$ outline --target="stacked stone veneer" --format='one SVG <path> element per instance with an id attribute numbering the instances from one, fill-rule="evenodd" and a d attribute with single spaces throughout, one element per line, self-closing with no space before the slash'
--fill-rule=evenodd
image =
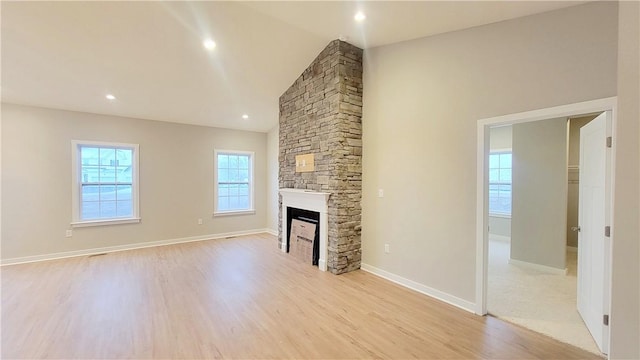
<path id="1" fill-rule="evenodd" d="M 362 138 L 362 60 L 363 50 L 337 39 L 329 44 L 293 84 L 280 98 L 279 139 L 279 188 L 306 189 L 331 193 L 328 205 L 328 250 L 327 267 L 334 275 L 361 268 L 361 240 Z M 295 173 L 295 155 L 314 154 L 315 172 Z M 279 221 L 279 241 L 281 247 L 286 226 L 280 210 Z"/>

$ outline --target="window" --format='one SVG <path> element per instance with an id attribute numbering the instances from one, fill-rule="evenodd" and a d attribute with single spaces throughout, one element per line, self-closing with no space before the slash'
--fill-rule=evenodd
<path id="1" fill-rule="evenodd" d="M 132 144 L 122 144 L 80 141 L 72 141 L 73 171 L 72 175 L 73 183 L 73 226 L 89 226 L 122 223 L 139 222 L 138 205 L 138 145 Z"/>
<path id="2" fill-rule="evenodd" d="M 226 215 L 246 213 L 254 213 L 253 202 L 253 152 L 237 151 L 215 150 L 214 155 L 215 163 L 214 170 L 215 187 L 214 196 L 215 196 L 214 215 Z"/>
<path id="3" fill-rule="evenodd" d="M 502 215 L 509 216 L 511 212 L 512 186 L 512 152 L 497 152 L 489 154 L 489 212 L 493 215 Z"/>

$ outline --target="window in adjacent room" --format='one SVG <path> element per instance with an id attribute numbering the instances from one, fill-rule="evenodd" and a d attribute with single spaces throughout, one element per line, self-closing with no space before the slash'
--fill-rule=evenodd
<path id="1" fill-rule="evenodd" d="M 214 180 L 215 184 L 214 193 L 214 215 L 226 215 L 246 213 L 254 213 L 253 188 L 253 152 L 239 151 L 214 150 Z"/>
<path id="2" fill-rule="evenodd" d="M 138 189 L 138 144 L 125 144 L 83 141 L 72 141 L 72 155 L 73 169 L 72 173 L 73 191 L 72 196 L 73 200 L 73 226 L 87 226 L 139 222 Z"/>
<path id="3" fill-rule="evenodd" d="M 491 215 L 498 215 L 511 216 L 512 185 L 512 152 L 494 152 L 489 155 L 489 211 Z"/>

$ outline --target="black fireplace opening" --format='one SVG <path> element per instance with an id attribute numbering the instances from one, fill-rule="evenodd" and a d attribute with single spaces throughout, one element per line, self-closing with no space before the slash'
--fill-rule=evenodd
<path id="1" fill-rule="evenodd" d="M 315 233 L 313 241 L 312 264 L 313 265 L 317 266 L 319 261 L 319 240 L 320 218 L 320 213 L 318 212 L 302 209 L 290 207 L 287 207 L 287 228 L 286 232 L 288 241 L 287 240 L 286 249 L 287 253 L 289 252 L 291 239 L 290 238 L 292 222 L 293 219 L 306 222 L 311 223 L 316 225 L 315 229 Z"/>

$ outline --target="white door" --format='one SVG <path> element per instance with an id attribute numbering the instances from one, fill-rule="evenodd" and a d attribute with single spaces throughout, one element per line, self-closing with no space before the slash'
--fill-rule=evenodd
<path id="1" fill-rule="evenodd" d="M 608 353 L 608 327 L 604 323 L 604 315 L 608 315 L 609 302 L 608 298 L 609 260 L 609 237 L 605 236 L 605 228 L 609 219 L 609 198 L 608 185 L 609 153 L 606 142 L 608 131 L 610 127 L 610 112 L 604 112 L 580 129 L 579 207 L 578 262 L 578 288 L 577 300 L 578 310 L 598 346 L 603 353 Z"/>

